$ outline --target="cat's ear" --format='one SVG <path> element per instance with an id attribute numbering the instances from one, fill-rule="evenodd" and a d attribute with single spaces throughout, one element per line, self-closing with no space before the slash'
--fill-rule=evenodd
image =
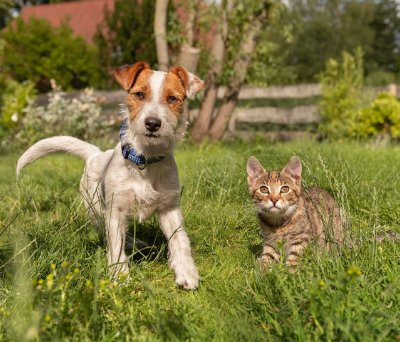
<path id="1" fill-rule="evenodd" d="M 282 172 L 288 175 L 292 178 L 296 185 L 300 186 L 301 182 L 302 165 L 300 160 L 297 156 L 293 156 L 285 167 Z"/>
<path id="2" fill-rule="evenodd" d="M 247 178 L 249 186 L 253 186 L 255 179 L 265 172 L 267 172 L 265 170 L 257 159 L 253 156 L 251 156 L 248 161 L 247 166 L 247 170 L 248 178 Z"/>

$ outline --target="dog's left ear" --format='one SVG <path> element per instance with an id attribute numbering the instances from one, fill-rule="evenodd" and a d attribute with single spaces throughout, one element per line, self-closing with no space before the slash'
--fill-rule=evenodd
<path id="1" fill-rule="evenodd" d="M 193 74 L 189 72 L 187 72 L 184 68 L 180 67 L 174 67 L 170 69 L 170 73 L 171 72 L 177 75 L 181 80 L 185 88 L 187 98 L 190 98 L 195 94 L 203 87 L 204 83 L 203 81 Z"/>
<path id="2" fill-rule="evenodd" d="M 122 66 L 114 70 L 114 73 L 117 80 L 122 87 L 127 91 L 128 91 L 132 88 L 136 81 L 142 71 L 146 69 L 150 69 L 149 65 L 145 62 L 138 62 L 134 64 Z"/>

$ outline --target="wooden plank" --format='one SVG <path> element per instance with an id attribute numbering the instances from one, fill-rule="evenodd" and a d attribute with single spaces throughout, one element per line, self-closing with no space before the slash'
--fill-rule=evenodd
<path id="1" fill-rule="evenodd" d="M 229 130 L 234 132 L 235 128 L 236 122 L 268 122 L 278 124 L 300 124 L 318 122 L 321 118 L 318 112 L 318 106 L 299 106 L 294 108 L 284 109 L 273 107 L 260 107 L 244 109 L 242 108 L 236 110 L 229 123 Z"/>
<path id="2" fill-rule="evenodd" d="M 322 89 L 320 84 L 298 84 L 300 85 L 278 86 L 273 86 L 265 88 L 255 87 L 243 87 L 239 93 L 238 99 L 242 99 L 265 98 L 302 98 L 319 96 L 322 94 L 320 89 Z M 218 91 L 218 98 L 223 98 L 226 91 L 226 87 L 220 87 Z"/>
<path id="3" fill-rule="evenodd" d="M 273 107 L 240 108 L 237 108 L 231 118 L 228 125 L 228 131 L 234 132 L 235 130 L 236 122 L 268 122 L 278 124 L 300 124 L 317 122 L 321 120 L 321 117 L 318 113 L 318 106 L 299 106 L 293 108 L 285 109 Z M 197 108 L 196 110 L 191 110 L 189 114 L 189 121 L 193 122 L 197 116 L 199 111 Z M 214 110 L 214 117 L 217 111 L 218 110 Z"/>
<path id="4" fill-rule="evenodd" d="M 124 103 L 127 93 L 125 90 L 102 91 L 101 91 L 97 90 L 93 92 L 94 97 L 105 98 L 103 103 L 108 104 L 117 104 Z M 40 106 L 48 104 L 48 94 L 39 94 L 35 102 L 36 105 Z M 65 93 L 64 98 L 71 99 L 75 98 L 79 99 L 83 91 L 73 91 Z"/>

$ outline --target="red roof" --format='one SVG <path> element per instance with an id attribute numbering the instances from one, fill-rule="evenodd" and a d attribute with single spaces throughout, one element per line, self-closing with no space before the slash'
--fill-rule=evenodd
<path id="1" fill-rule="evenodd" d="M 86 1 L 76 1 L 50 4 L 38 5 L 24 8 L 20 15 L 25 22 L 32 16 L 39 18 L 45 18 L 50 21 L 51 25 L 55 27 L 59 26 L 69 17 L 69 23 L 75 35 L 79 35 L 85 38 L 89 44 L 93 44 L 93 37 L 97 31 L 97 27 L 104 19 L 104 10 L 105 6 L 112 11 L 114 10 L 114 0 L 90 0 Z"/>

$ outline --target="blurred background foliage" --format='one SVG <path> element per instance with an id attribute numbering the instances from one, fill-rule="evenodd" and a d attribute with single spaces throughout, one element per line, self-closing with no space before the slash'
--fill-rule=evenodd
<path id="1" fill-rule="evenodd" d="M 400 13 L 395 0 L 292 0 L 288 2 L 277 0 L 272 2 L 274 9 L 261 33 L 260 38 L 246 73 L 244 84 L 250 86 L 289 85 L 303 83 L 321 83 L 324 90 L 321 102 L 321 113 L 325 120 L 320 126 L 321 133 L 334 139 L 355 136 L 365 136 L 370 134 L 352 128 L 359 119 L 380 111 L 362 109 L 373 104 L 378 105 L 377 93 L 365 96 L 366 86 L 386 86 L 391 83 L 399 83 L 400 69 Z M 0 0 L 0 107 L 0 138 L 15 133 L 25 115 L 24 109 L 35 99 L 36 94 L 51 91 L 51 79 L 55 79 L 64 91 L 91 87 L 97 89 L 118 89 L 111 71 L 118 66 L 140 60 L 148 62 L 153 68 L 157 68 L 157 58 L 153 27 L 155 0 L 115 0 L 115 8 L 112 12 L 105 7 L 104 20 L 98 27 L 92 45 L 80 36 L 75 36 L 67 18 L 60 26 L 55 28 L 45 19 L 31 18 L 25 22 L 17 14 L 26 6 L 49 3 L 50 1 Z M 199 66 L 196 73 L 205 80 L 210 64 L 211 40 L 206 37 L 213 30 L 221 12 L 217 6 L 223 6 L 227 2 L 188 1 L 178 0 L 169 2 L 167 18 L 167 38 L 171 63 L 176 62 L 182 45 L 186 40 L 185 24 L 186 16 L 181 14 L 190 6 L 196 6 L 194 46 L 201 49 Z M 237 0 L 228 20 L 231 28 L 228 33 L 230 45 L 226 47 L 226 54 L 222 71 L 218 76 L 218 85 L 227 85 L 232 77 L 232 66 L 240 54 L 240 37 L 245 26 L 251 24 L 247 21 L 249 8 Z M 385 114 L 379 119 L 387 123 L 389 116 Z M 349 76 L 350 71 L 356 73 Z"/>
<path id="2" fill-rule="evenodd" d="M 399 55 L 400 51 L 400 14 L 395 0 L 327 0 L 292 0 L 287 4 L 278 1 L 274 6 L 279 7 L 270 18 L 268 26 L 262 33 L 260 41 L 246 77 L 246 83 L 260 86 L 317 82 L 317 75 L 325 69 L 326 62 L 331 58 L 338 59 L 344 50 L 351 53 L 359 46 L 364 52 L 364 64 L 365 80 L 370 86 L 398 80 L 400 69 Z M 2 0 L 0 4 L 0 26 L 4 28 L 0 35 L 5 41 L 2 71 L 20 82 L 28 79 L 36 82 L 36 88 L 41 92 L 51 90 L 49 79 L 56 77 L 64 89 L 82 89 L 89 85 L 99 89 L 111 87 L 106 81 L 110 76 L 104 72 L 122 64 L 143 59 L 156 67 L 157 62 L 153 28 L 155 0 L 136 1 L 116 0 L 114 12 L 105 8 L 105 20 L 99 25 L 94 44 L 90 45 L 79 37 L 74 37 L 67 20 L 57 29 L 52 28 L 48 22 L 32 18 L 26 24 L 20 19 L 11 20 L 25 3 Z M 185 3 L 169 1 L 167 29 L 172 59 L 179 53 L 180 42 L 184 39 L 184 20 L 178 18 L 177 12 Z M 219 5 L 212 2 L 202 2 L 202 7 L 210 7 L 206 15 L 196 19 L 197 26 L 196 31 L 209 30 L 218 18 L 218 11 L 213 11 L 211 7 Z M 237 29 L 230 34 L 240 34 L 240 22 L 244 17 L 245 10 L 237 8 L 230 21 L 236 21 Z M 201 61 L 205 64 L 211 46 L 203 40 Z M 46 0 L 34 2 L 41 5 L 50 1 Z M 59 71 L 59 65 L 63 65 L 65 70 Z M 207 73 L 200 67 L 200 73 Z"/>

